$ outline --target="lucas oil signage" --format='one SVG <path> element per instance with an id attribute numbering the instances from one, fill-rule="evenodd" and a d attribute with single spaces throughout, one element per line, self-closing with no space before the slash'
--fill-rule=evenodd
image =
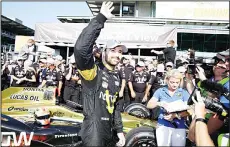
<path id="1" fill-rule="evenodd" d="M 2 98 L 3 106 L 6 105 L 13 105 L 10 103 L 18 103 L 29 104 L 34 103 L 32 104 L 39 103 L 53 103 L 54 105 L 55 101 L 55 90 L 53 87 L 52 89 L 38 88 L 24 87 L 26 88 L 18 87 L 11 87 L 3 91 L 2 92 Z"/>

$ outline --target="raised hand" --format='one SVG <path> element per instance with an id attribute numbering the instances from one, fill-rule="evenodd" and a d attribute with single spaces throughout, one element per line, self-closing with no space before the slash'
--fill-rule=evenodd
<path id="1" fill-rule="evenodd" d="M 111 13 L 114 9 L 113 2 L 109 2 L 111 1 L 107 2 L 103 2 L 102 5 L 100 12 L 102 14 L 108 19 L 110 19 L 115 16 Z"/>

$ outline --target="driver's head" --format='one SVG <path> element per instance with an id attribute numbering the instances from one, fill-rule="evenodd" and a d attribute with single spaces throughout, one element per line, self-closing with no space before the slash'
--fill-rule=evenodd
<path id="1" fill-rule="evenodd" d="M 107 41 L 106 46 L 103 52 L 102 53 L 102 61 L 106 68 L 110 70 L 113 70 L 114 69 L 116 65 L 118 65 L 122 57 L 122 53 L 126 53 L 128 50 L 127 48 L 118 41 L 114 40 L 109 40 L 111 41 Z"/>
<path id="2" fill-rule="evenodd" d="M 45 125 L 49 125 L 50 123 L 50 111 L 46 108 L 37 108 L 34 113 L 35 121 L 37 124 L 44 126 Z"/>

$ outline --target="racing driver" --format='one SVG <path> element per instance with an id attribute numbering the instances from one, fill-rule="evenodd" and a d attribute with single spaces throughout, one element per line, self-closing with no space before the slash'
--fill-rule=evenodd
<path id="1" fill-rule="evenodd" d="M 107 19 L 114 17 L 111 13 L 114 8 L 112 2 L 103 2 L 100 12 L 96 17 L 92 19 L 86 28 L 84 28 L 76 42 L 74 49 L 74 54 L 77 67 L 79 71 L 82 84 L 83 110 L 84 120 L 81 129 L 80 134 L 82 138 L 83 146 L 115 146 L 115 139 L 117 136 L 119 140 L 116 144 L 118 146 L 125 146 L 125 138 L 123 132 L 123 126 L 120 111 L 118 111 L 117 106 L 118 95 L 120 88 L 120 83 L 119 77 L 114 70 L 115 66 L 119 63 L 123 52 L 127 52 L 127 48 L 119 42 L 115 40 L 111 40 L 107 42 L 105 47 L 102 52 L 102 61 L 105 68 L 101 69 L 94 63 L 93 47 Z"/>

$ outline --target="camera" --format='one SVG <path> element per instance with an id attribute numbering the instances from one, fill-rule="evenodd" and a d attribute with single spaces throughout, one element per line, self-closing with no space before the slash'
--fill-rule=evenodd
<path id="1" fill-rule="evenodd" d="M 217 113 L 219 115 L 224 116 L 224 117 L 228 115 L 228 111 L 229 111 L 225 106 L 224 108 L 224 104 L 223 106 L 220 101 L 212 98 L 202 97 L 203 99 L 204 105 L 205 103 L 205 108 L 212 111 L 213 112 Z M 187 104 L 190 105 L 194 104 L 192 99 L 193 99 L 191 95 L 190 97 Z M 197 101 L 196 97 L 193 98 Z"/>
<path id="2" fill-rule="evenodd" d="M 226 110 L 226 109 L 218 100 L 210 98 L 203 98 L 203 99 L 206 109 L 210 110 L 218 114 L 219 115 L 224 116 L 224 117 L 228 115 L 228 110 Z"/>
<path id="3" fill-rule="evenodd" d="M 206 59 L 200 58 L 194 59 L 196 58 L 191 58 L 189 61 L 189 63 L 187 69 L 187 73 L 190 74 L 195 75 L 197 73 L 196 70 L 197 66 L 199 66 L 204 69 L 205 73 L 207 78 L 211 78 L 213 75 L 213 66 L 215 62 L 215 60 L 213 59 Z"/>

